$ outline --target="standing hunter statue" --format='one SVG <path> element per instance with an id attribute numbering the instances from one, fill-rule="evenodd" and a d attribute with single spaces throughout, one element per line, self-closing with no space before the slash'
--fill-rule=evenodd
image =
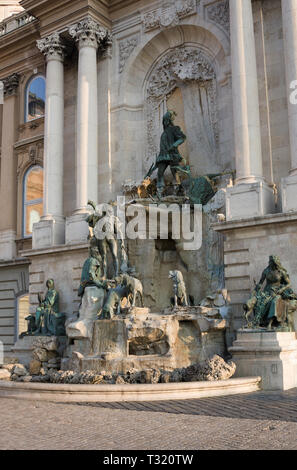
<path id="1" fill-rule="evenodd" d="M 168 111 L 163 117 L 163 126 L 164 130 L 161 136 L 160 145 L 160 152 L 156 159 L 156 163 L 152 165 L 144 180 L 151 177 L 154 171 L 158 169 L 157 180 L 157 195 L 160 200 L 165 186 L 164 175 L 167 168 L 169 165 L 176 185 L 180 185 L 185 195 L 191 204 L 199 204 L 206 205 L 215 194 L 217 190 L 215 186 L 214 180 L 219 177 L 225 175 L 233 175 L 234 171 L 227 170 L 220 173 L 203 175 L 192 177 L 190 167 L 185 161 L 179 152 L 178 147 L 184 143 L 186 139 L 186 135 L 182 131 L 180 127 L 174 125 L 174 119 L 177 114 L 173 111 Z M 179 174 L 187 177 L 181 182 Z"/>
<path id="2" fill-rule="evenodd" d="M 168 111 L 163 117 L 163 128 L 164 130 L 161 136 L 160 147 L 160 152 L 157 158 L 154 166 L 153 164 L 145 178 L 150 177 L 155 170 L 158 169 L 157 184 L 157 194 L 159 198 L 161 198 L 165 184 L 164 177 L 164 173 L 169 165 L 172 173 L 172 174 L 176 183 L 179 183 L 177 173 L 179 166 L 183 159 L 178 150 L 178 147 L 184 143 L 186 139 L 186 137 L 179 126 L 174 126 L 174 119 L 177 114 L 173 111 Z"/>

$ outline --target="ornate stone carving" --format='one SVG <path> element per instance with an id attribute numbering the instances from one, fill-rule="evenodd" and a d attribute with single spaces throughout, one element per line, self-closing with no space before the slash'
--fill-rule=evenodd
<path id="1" fill-rule="evenodd" d="M 23 146 L 22 148 L 18 149 L 16 153 L 17 159 L 17 179 L 24 176 L 25 171 L 32 165 L 38 165 L 43 166 L 43 142 L 39 142 L 39 143 L 28 145 Z"/>
<path id="2" fill-rule="evenodd" d="M 20 80 L 20 74 L 16 73 L 13 74 L 3 80 L 4 88 L 4 95 L 6 96 L 10 96 L 16 93 L 19 86 Z"/>
<path id="3" fill-rule="evenodd" d="M 138 36 L 134 36 L 134 37 L 123 40 L 119 43 L 119 73 L 122 73 L 123 70 L 126 62 L 137 45 L 139 40 Z"/>
<path id="4" fill-rule="evenodd" d="M 171 0 L 167 0 L 162 7 L 144 14 L 142 21 L 144 26 L 144 31 L 147 32 L 157 28 L 165 28 L 179 24 L 180 20 L 183 18 L 196 13 L 197 7 L 196 0 L 179 0 L 175 1 Z"/>
<path id="5" fill-rule="evenodd" d="M 39 40 L 37 40 L 37 46 L 40 51 L 46 56 L 47 60 L 53 59 L 58 60 L 64 60 L 65 46 L 62 41 L 59 33 L 56 32 L 51 35 L 43 39 Z"/>
<path id="6" fill-rule="evenodd" d="M 207 18 L 211 21 L 222 26 L 228 33 L 230 30 L 230 19 L 229 4 L 229 0 L 223 0 L 207 7 Z"/>
<path id="7" fill-rule="evenodd" d="M 176 88 L 180 84 L 184 82 L 197 81 L 206 87 L 209 99 L 210 107 L 209 114 L 215 142 L 218 142 L 219 136 L 217 116 L 216 95 L 216 76 L 215 71 L 210 61 L 201 50 L 192 46 L 182 46 L 169 51 L 155 66 L 149 77 L 147 85 L 147 96 L 146 100 L 148 125 L 148 150 L 147 161 L 154 159 L 158 151 L 159 131 L 159 123 L 156 116 L 164 101 Z"/>
<path id="8" fill-rule="evenodd" d="M 111 45 L 112 41 L 111 35 L 108 30 L 101 26 L 95 21 L 92 18 L 88 17 L 78 23 L 73 25 L 69 28 L 69 32 L 72 38 L 79 43 L 79 47 L 92 47 L 99 48 L 100 52 L 102 53 Z"/>

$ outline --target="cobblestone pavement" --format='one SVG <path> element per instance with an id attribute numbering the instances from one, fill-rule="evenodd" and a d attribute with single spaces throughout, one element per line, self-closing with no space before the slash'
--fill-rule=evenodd
<path id="1" fill-rule="evenodd" d="M 297 389 L 288 392 L 278 393 L 260 392 L 244 395 L 193 400 L 144 403 L 68 404 L 26 401 L 11 399 L 0 399 L 1 430 L 0 435 L 0 449 L 35 449 L 138 450 L 180 450 L 225 449 L 235 450 L 246 449 L 262 450 L 267 449 L 297 449 Z"/>

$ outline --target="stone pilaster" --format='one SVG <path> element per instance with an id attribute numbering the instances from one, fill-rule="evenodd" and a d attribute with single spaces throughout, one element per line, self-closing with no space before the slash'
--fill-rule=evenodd
<path id="1" fill-rule="evenodd" d="M 230 15 L 232 70 L 232 82 L 234 125 L 235 153 L 237 178 L 235 187 L 228 190 L 227 199 L 227 220 L 260 216 L 273 211 L 274 210 L 272 189 L 268 187 L 263 178 L 260 121 L 258 87 L 255 42 L 252 7 L 251 0 L 230 0 Z"/>
<path id="2" fill-rule="evenodd" d="M 44 169 L 44 214 L 39 223 L 34 225 L 33 234 L 33 248 L 38 248 L 47 247 L 64 244 L 65 240 L 65 220 L 63 214 L 63 158 L 64 136 L 64 55 L 65 48 L 58 33 L 55 33 L 48 37 L 37 41 L 37 46 L 41 52 L 45 55 L 47 65 L 46 70 L 46 96 L 45 119 Z"/>
<path id="3" fill-rule="evenodd" d="M 282 194 L 283 212 L 297 211 L 297 105 L 291 99 L 291 92 L 296 88 L 297 72 L 297 4 L 295 0 L 282 0 L 283 35 L 284 39 L 284 46 L 286 69 L 286 75 L 288 104 L 289 126 L 290 141 L 291 165 L 290 175 L 282 180 Z"/>
<path id="4" fill-rule="evenodd" d="M 77 243 L 81 241 L 85 241 L 88 233 L 87 226 L 84 221 L 88 212 L 87 203 L 89 199 L 97 202 L 98 194 L 98 101 L 97 54 L 98 50 L 102 54 L 111 43 L 110 35 L 106 29 L 101 26 L 88 16 L 80 22 L 70 27 L 68 31 L 77 44 L 79 53 L 78 64 L 77 114 L 76 145 L 76 209 L 73 215 L 66 221 L 66 243 Z"/>
<path id="5" fill-rule="evenodd" d="M 3 80 L 4 88 L 4 96 L 6 97 L 11 96 L 16 94 L 19 86 L 20 78 L 20 74 L 16 73 L 13 74 Z"/>

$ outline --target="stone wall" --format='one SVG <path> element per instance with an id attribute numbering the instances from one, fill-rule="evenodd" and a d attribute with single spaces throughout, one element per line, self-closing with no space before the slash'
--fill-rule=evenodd
<path id="1" fill-rule="evenodd" d="M 1 263 L 0 268 L 0 339 L 4 344 L 4 352 L 9 353 L 16 340 L 16 334 L 18 326 L 17 311 L 17 298 L 22 295 L 28 292 L 29 274 L 28 263 L 23 261 L 14 264 L 10 263 Z"/>
<path id="2" fill-rule="evenodd" d="M 235 337 L 236 330 L 243 326 L 243 304 L 249 298 L 250 294 L 254 287 L 254 281 L 259 282 L 262 272 L 268 265 L 269 255 L 276 255 L 280 257 L 282 264 L 287 270 L 291 280 L 293 290 L 297 293 L 297 260 L 296 256 L 297 236 L 296 230 L 297 226 L 297 215 L 293 213 L 291 214 L 279 214 L 247 220 L 241 220 L 237 222 L 224 223 L 215 225 L 215 229 L 225 235 L 224 254 L 225 252 L 225 285 L 229 292 L 231 299 L 231 309 L 230 326 L 228 334 L 228 344 L 230 345 Z"/>
<path id="3" fill-rule="evenodd" d="M 220 16 L 221 7 L 225 7 L 225 2 L 221 1 L 211 8 L 207 2 L 197 2 L 197 9 L 192 1 L 188 14 L 181 14 L 176 22 L 161 25 L 167 14 L 162 7 L 147 5 L 139 15 L 138 11 L 128 17 L 120 17 L 115 20 L 113 26 L 114 42 L 111 63 L 111 143 L 112 191 L 113 197 L 120 193 L 122 184 L 126 179 L 140 180 L 154 161 L 159 145 L 159 138 L 162 131 L 162 116 L 171 102 L 172 92 L 177 89 L 182 93 L 182 103 L 178 102 L 178 108 L 183 105 L 185 118 L 183 129 L 189 138 L 187 142 L 189 159 L 194 175 L 220 171 L 227 168 L 234 168 L 232 99 L 231 94 L 230 46 L 228 24 L 228 11 Z M 199 98 L 199 87 L 203 82 L 205 86 L 200 97 L 209 99 L 210 116 L 202 115 L 203 109 L 198 106 Z M 205 126 L 207 130 L 206 134 L 213 134 L 214 141 L 208 150 L 209 143 L 202 130 Z M 209 93 L 207 98 L 205 94 L 207 88 Z"/>
<path id="4" fill-rule="evenodd" d="M 267 1 L 259 0 L 255 0 L 253 4 L 254 21 L 259 93 L 262 143 L 263 165 L 264 175 L 268 183 L 276 183 L 279 189 L 281 178 L 288 176 L 290 168 L 290 150 L 288 117 L 287 98 L 282 20 L 281 0 L 271 0 Z M 279 210 L 281 206 L 279 200 Z"/>
<path id="5" fill-rule="evenodd" d="M 87 245 L 80 245 L 53 249 L 49 251 L 43 250 L 28 253 L 28 257 L 30 257 L 31 263 L 29 271 L 30 275 L 30 283 L 29 287 L 30 299 L 30 313 L 34 313 L 38 305 L 38 293 L 46 293 L 46 283 L 47 279 L 53 279 L 55 283 L 55 287 L 58 291 L 60 296 L 60 312 L 63 312 L 70 316 L 78 312 L 80 300 L 77 293 L 80 283 L 81 272 L 83 264 L 88 255 Z"/>

